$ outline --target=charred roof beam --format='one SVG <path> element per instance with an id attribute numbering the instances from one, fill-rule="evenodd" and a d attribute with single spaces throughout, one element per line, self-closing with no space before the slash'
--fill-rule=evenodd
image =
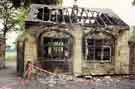
<path id="1" fill-rule="evenodd" d="M 103 11 L 87 9 L 85 8 L 75 7 L 77 8 L 73 7 L 68 7 L 62 8 L 54 6 L 42 5 L 38 5 L 40 4 L 36 5 L 35 4 L 31 6 L 31 9 L 28 17 L 28 21 L 42 22 L 46 22 L 60 24 L 75 24 L 86 25 L 84 24 L 90 25 L 103 26 L 105 27 L 109 25 L 114 25 L 127 26 L 120 18 L 114 15 L 109 12 L 108 13 L 103 10 Z"/>

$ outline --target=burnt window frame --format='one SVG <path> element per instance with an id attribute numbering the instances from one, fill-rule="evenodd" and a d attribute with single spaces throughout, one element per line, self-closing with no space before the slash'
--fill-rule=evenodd
<path id="1" fill-rule="evenodd" d="M 46 59 L 43 61 L 64 61 L 71 58 L 73 53 L 73 48 L 72 50 L 73 46 L 73 39 L 72 35 L 67 32 L 59 31 L 56 30 L 58 29 L 55 30 L 44 32 L 42 36 L 41 37 L 41 44 L 40 42 L 41 46 L 41 57 Z M 68 51 L 68 56 L 63 58 L 53 58 L 45 57 L 44 54 L 44 38 L 47 37 L 54 38 L 63 39 L 61 38 L 67 39 L 65 46 L 66 48 L 67 53 Z"/>
<path id="2" fill-rule="evenodd" d="M 115 55 L 114 51 L 115 53 L 115 38 L 112 37 L 112 35 L 104 33 L 103 34 L 107 36 L 104 38 L 101 37 L 100 39 L 100 37 L 96 38 L 96 37 L 92 37 L 92 34 L 96 35 L 97 36 L 98 36 L 98 33 L 103 33 L 101 32 L 94 32 L 96 33 L 88 33 L 88 34 L 84 36 L 83 41 L 83 45 L 81 46 L 85 46 L 83 48 L 83 52 L 84 60 L 89 63 L 111 63 L 113 60 Z M 93 54 L 93 59 L 88 58 L 88 45 L 87 40 L 89 39 L 90 40 L 94 40 L 94 44 L 93 45 L 89 45 L 90 48 L 91 46 L 91 50 L 92 48 L 94 53 Z M 99 48 L 97 47 L 101 48 L 101 52 L 100 57 L 102 56 L 102 58 L 99 58 L 102 60 L 97 60 L 95 56 L 96 56 L 96 48 Z M 108 56 L 105 56 L 104 48 L 105 49 L 108 48 L 110 50 L 108 54 L 109 54 L 109 60 L 105 60 L 105 58 Z M 95 45 L 95 41 L 97 40 L 101 40 L 102 42 L 102 44 L 100 45 Z M 108 42 L 110 43 L 107 43 Z"/>

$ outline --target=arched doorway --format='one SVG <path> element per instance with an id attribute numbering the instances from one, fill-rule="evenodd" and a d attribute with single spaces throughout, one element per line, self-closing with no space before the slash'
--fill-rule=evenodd
<path id="1" fill-rule="evenodd" d="M 39 59 L 41 63 L 43 68 L 53 72 L 57 70 L 61 72 L 72 72 L 72 55 L 73 39 L 72 35 L 71 35 L 68 33 L 60 31 L 47 31 L 49 32 L 44 32 L 40 35 L 39 40 L 39 52 L 38 54 L 40 55 Z"/>

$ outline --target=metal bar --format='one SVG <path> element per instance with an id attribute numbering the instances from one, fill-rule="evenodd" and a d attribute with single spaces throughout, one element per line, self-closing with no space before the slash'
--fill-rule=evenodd
<path id="1" fill-rule="evenodd" d="M 103 60 L 104 56 L 104 47 L 101 46 L 101 61 L 105 61 Z M 102 44 L 100 45 L 104 44 L 104 40 L 102 40 Z"/>
<path id="2" fill-rule="evenodd" d="M 69 18 L 71 25 L 72 23 L 71 15 L 70 15 L 68 10 L 67 9 Z"/>
<path id="3" fill-rule="evenodd" d="M 109 60 L 112 61 L 112 51 L 111 47 L 109 47 L 110 51 L 109 53 L 110 53 L 109 57 L 110 56 Z"/>
<path id="4" fill-rule="evenodd" d="M 58 23 L 58 10 L 57 8 L 55 13 L 56 19 L 56 23 Z"/>
<path id="5" fill-rule="evenodd" d="M 43 22 L 44 20 L 44 15 L 45 17 L 44 9 L 43 7 L 43 11 L 42 14 L 43 12 L 42 17 Z"/>
<path id="6" fill-rule="evenodd" d="M 96 40 L 94 38 L 94 46 L 93 44 L 94 48 L 94 56 L 93 60 L 95 61 L 96 59 L 95 54 L 96 56 Z"/>
<path id="7" fill-rule="evenodd" d="M 95 18 L 94 16 L 94 18 L 98 25 L 101 25 L 98 21 L 96 16 Z M 97 14 L 98 17 L 98 12 L 96 12 Z"/>
<path id="8" fill-rule="evenodd" d="M 62 9 L 62 23 L 66 24 L 65 23 L 64 12 L 65 9 Z"/>
<path id="9" fill-rule="evenodd" d="M 102 25 L 98 22 L 97 18 L 94 18 L 97 24 L 98 25 Z"/>
<path id="10" fill-rule="evenodd" d="M 49 15 L 49 20 L 47 20 L 51 22 L 51 14 L 52 10 L 50 8 L 49 11 L 50 12 Z"/>
<path id="11" fill-rule="evenodd" d="M 84 22 L 85 24 L 88 17 L 88 14 L 86 10 L 84 10 L 84 12 L 86 16 L 82 16 L 84 17 Z"/>
<path id="12" fill-rule="evenodd" d="M 77 17 L 78 11 L 79 10 L 75 9 L 74 12 L 76 22 L 77 24 L 78 15 Z M 76 10 L 76 14 L 75 12 Z"/>
<path id="13" fill-rule="evenodd" d="M 66 14 L 66 15 L 68 18 L 71 23 L 69 16 L 69 13 L 67 8 L 65 8 Z M 64 17 L 64 19 L 65 19 L 65 18 Z"/>
<path id="14" fill-rule="evenodd" d="M 107 25 L 105 22 L 101 17 L 102 16 L 98 16 L 104 24 L 104 26 L 108 26 Z M 99 14 L 98 13 L 98 15 L 99 15 Z"/>
<path id="15" fill-rule="evenodd" d="M 110 24 L 113 24 L 109 18 L 107 17 L 109 16 L 104 15 L 106 14 L 103 14 L 106 19 L 108 20 Z"/>
<path id="16" fill-rule="evenodd" d="M 43 61 L 45 62 L 64 62 L 66 61 L 62 58 L 58 58 L 56 59 L 52 58 L 50 61 L 50 59 L 46 60 Z M 61 59 L 61 60 L 60 61 L 60 59 Z"/>

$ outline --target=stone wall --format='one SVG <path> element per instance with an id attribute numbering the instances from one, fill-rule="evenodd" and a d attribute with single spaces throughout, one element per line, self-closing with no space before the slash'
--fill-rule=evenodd
<path id="1" fill-rule="evenodd" d="M 70 65 L 73 70 L 73 72 L 75 75 L 82 74 L 92 74 L 96 75 L 109 74 L 123 74 L 128 73 L 129 67 L 128 69 L 129 63 L 129 56 L 128 39 L 128 30 L 124 30 L 117 33 L 115 33 L 119 35 L 118 36 L 116 40 L 115 47 L 115 55 L 112 60 L 113 60 L 112 62 L 104 63 L 105 62 L 99 63 L 87 63 L 84 59 L 82 51 L 82 43 L 83 31 L 79 25 L 75 25 L 70 28 L 68 28 L 68 30 L 65 28 L 59 28 L 59 31 L 62 30 L 69 33 L 73 36 L 74 40 L 73 47 L 73 52 L 72 63 L 74 65 Z M 35 62 L 37 59 L 38 52 L 36 51 L 38 50 L 36 38 L 40 33 L 45 31 L 49 28 L 42 28 L 39 32 L 39 28 L 38 31 L 36 26 L 34 30 L 32 27 L 31 32 L 32 30 L 35 35 L 36 33 L 35 37 L 29 35 L 25 43 L 25 53 L 24 57 L 25 61 L 30 60 L 33 62 Z M 58 27 L 50 27 L 55 29 Z"/>
<path id="2" fill-rule="evenodd" d="M 103 63 L 89 63 L 85 61 L 84 60 L 83 58 L 82 72 L 84 75 L 91 74 L 95 75 L 110 74 L 125 74 L 129 73 L 129 54 L 128 39 L 128 30 L 124 30 L 116 33 L 117 35 L 117 36 L 115 44 L 115 54 L 113 58 L 112 56 L 112 62 L 108 63 L 110 62 L 106 63 L 102 62 Z"/>

